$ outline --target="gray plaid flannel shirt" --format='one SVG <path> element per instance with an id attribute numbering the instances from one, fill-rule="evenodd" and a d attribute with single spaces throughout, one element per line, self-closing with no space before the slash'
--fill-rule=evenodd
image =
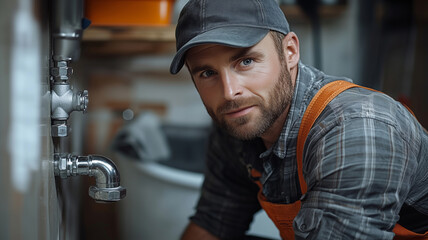
<path id="1" fill-rule="evenodd" d="M 222 239 L 242 239 L 252 220 L 252 215 L 260 209 L 257 199 L 258 188 L 249 177 L 248 170 L 254 168 L 262 172 L 263 193 L 270 202 L 287 204 L 302 198 L 302 207 L 293 225 L 297 239 L 393 239 L 392 230 L 399 218 L 399 213 L 403 204 L 407 204 L 421 213 L 428 215 L 428 135 L 414 118 L 403 106 L 384 94 L 358 88 L 349 89 L 338 96 L 329 104 L 317 120 L 310 132 L 305 145 L 304 160 L 304 176 L 308 186 L 308 192 L 301 197 L 297 175 L 296 154 L 296 141 L 302 116 L 311 99 L 322 86 L 329 82 L 340 79 L 351 80 L 331 76 L 299 62 L 299 71 L 292 103 L 287 119 L 279 139 L 273 147 L 266 151 L 260 139 L 249 141 L 242 141 L 235 139 L 218 129 L 214 128 L 208 149 L 205 179 L 195 214 L 191 220 Z"/>

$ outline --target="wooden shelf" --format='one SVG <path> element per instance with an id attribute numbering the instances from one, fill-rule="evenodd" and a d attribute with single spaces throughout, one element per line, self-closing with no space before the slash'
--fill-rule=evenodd
<path id="1" fill-rule="evenodd" d="M 130 26 L 100 27 L 94 26 L 84 30 L 82 41 L 82 54 L 86 56 L 98 56 L 102 57 L 109 56 L 128 56 L 146 54 L 152 54 L 175 53 L 175 31 L 176 25 L 170 25 L 168 26 Z M 281 8 L 289 20 L 306 21 L 308 20 L 306 16 L 297 5 L 281 5 Z M 344 12 L 347 6 L 345 3 L 344 5 L 324 6 L 320 7 L 320 15 L 324 18 L 334 17 Z"/>
<path id="2" fill-rule="evenodd" d="M 124 41 L 171 42 L 175 42 L 175 29 L 176 25 L 170 25 L 168 26 L 133 26 L 111 27 L 90 27 L 83 32 L 83 42 L 89 42 L 120 41 Z M 280 5 L 287 18 L 292 19 L 306 19 L 306 15 L 302 11 L 298 5 Z M 344 12 L 347 6 L 348 5 L 336 5 L 334 6 L 324 6 L 320 7 L 320 13 L 321 17 L 334 17 Z"/>
<path id="3" fill-rule="evenodd" d="M 90 27 L 83 32 L 83 42 L 98 41 L 144 41 L 167 42 L 175 42 L 175 25 L 169 25 L 171 26 L 160 27 L 152 26 L 148 27 L 144 26 L 140 27 L 133 26 L 115 27 Z"/>
<path id="4" fill-rule="evenodd" d="M 86 29 L 83 34 L 82 43 L 82 54 L 89 57 L 120 56 L 128 56 L 146 54 L 154 54 L 175 53 L 175 25 L 170 26 L 162 27 L 94 27 Z"/>

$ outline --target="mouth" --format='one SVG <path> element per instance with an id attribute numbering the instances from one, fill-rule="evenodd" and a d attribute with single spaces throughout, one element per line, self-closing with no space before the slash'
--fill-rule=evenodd
<path id="1" fill-rule="evenodd" d="M 238 109 L 234 109 L 230 111 L 225 113 L 225 116 L 233 118 L 236 118 L 241 117 L 247 114 L 252 111 L 255 107 L 256 106 L 250 106 L 241 108 Z"/>

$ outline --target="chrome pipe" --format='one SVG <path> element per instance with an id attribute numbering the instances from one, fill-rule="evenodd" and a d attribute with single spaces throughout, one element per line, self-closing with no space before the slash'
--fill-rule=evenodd
<path id="1" fill-rule="evenodd" d="M 82 35 L 82 20 L 84 15 L 83 4 L 83 0 L 52 0 L 51 20 L 51 31 L 53 50 L 53 61 L 69 61 L 71 60 L 76 61 L 80 56 L 80 43 Z"/>
<path id="2" fill-rule="evenodd" d="M 96 185 L 89 188 L 89 195 L 98 202 L 114 202 L 123 199 L 126 195 L 126 188 L 120 186 L 120 174 L 114 162 L 107 158 L 102 156 L 93 155 L 85 156 L 77 156 L 69 154 L 54 154 L 54 170 L 55 176 L 58 176 L 62 178 L 67 178 L 71 176 L 78 176 L 87 175 L 91 177 L 95 177 L 96 181 Z"/>
<path id="3" fill-rule="evenodd" d="M 52 57 L 50 65 L 51 87 L 51 117 L 53 121 L 51 128 L 52 137 L 67 137 L 69 130 L 67 125 L 67 121 L 71 112 L 76 111 L 81 111 L 85 112 L 88 104 L 88 93 L 86 90 L 79 92 L 73 90 L 69 80 L 73 72 L 70 62 L 77 61 L 80 57 L 80 44 L 82 36 L 82 23 L 84 16 L 84 4 L 83 0 L 51 0 L 50 21 L 50 28 Z"/>

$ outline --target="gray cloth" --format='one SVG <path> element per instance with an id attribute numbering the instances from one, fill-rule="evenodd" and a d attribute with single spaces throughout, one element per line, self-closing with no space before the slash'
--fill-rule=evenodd
<path id="1" fill-rule="evenodd" d="M 112 144 L 112 149 L 116 152 L 127 158 L 140 161 L 149 162 L 164 160 L 170 158 L 170 148 L 161 127 L 160 119 L 154 113 L 148 112 L 144 112 L 133 120 L 123 126 L 115 137 Z"/>

